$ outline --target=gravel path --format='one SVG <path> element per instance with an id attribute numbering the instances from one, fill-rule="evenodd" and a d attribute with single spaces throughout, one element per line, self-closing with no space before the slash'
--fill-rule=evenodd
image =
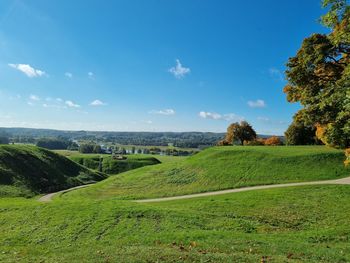
<path id="1" fill-rule="evenodd" d="M 89 184 L 85 185 L 83 185 L 71 188 L 57 192 L 47 194 L 39 198 L 38 201 L 43 202 L 48 202 L 52 201 L 52 199 L 55 195 L 68 192 L 71 191 L 82 188 L 89 186 L 91 185 Z"/>
<path id="2" fill-rule="evenodd" d="M 247 187 L 232 189 L 215 191 L 211 192 L 206 192 L 202 193 L 185 195 L 169 197 L 149 199 L 137 200 L 135 202 L 142 203 L 159 202 L 176 200 L 193 198 L 219 195 L 231 193 L 243 192 L 247 191 L 256 190 L 276 188 L 287 187 L 298 186 L 313 185 L 336 184 L 349 184 L 350 186 L 350 177 L 334 180 L 314 181 L 310 182 L 290 183 L 270 185 L 266 185 Z"/>
<path id="3" fill-rule="evenodd" d="M 158 202 L 176 200 L 193 198 L 220 195 L 224 194 L 241 192 L 255 190 L 267 189 L 276 188 L 297 186 L 314 185 L 335 184 L 350 185 L 350 177 L 340 179 L 332 180 L 314 181 L 310 182 L 290 183 L 269 185 L 265 185 L 248 187 L 239 188 L 223 190 L 193 194 L 177 196 L 151 199 L 135 200 L 135 202 L 142 203 Z M 52 201 L 53 196 L 61 193 L 65 193 L 71 191 L 89 186 L 90 185 L 83 185 L 56 192 L 47 194 L 39 198 L 38 201 L 43 202 L 48 202 Z"/>

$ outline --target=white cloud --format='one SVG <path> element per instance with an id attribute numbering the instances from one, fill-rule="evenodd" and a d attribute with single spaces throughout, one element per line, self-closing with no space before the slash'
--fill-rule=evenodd
<path id="1" fill-rule="evenodd" d="M 95 76 L 93 72 L 88 72 L 88 77 L 91 79 L 95 79 L 95 77 L 93 76 Z"/>
<path id="2" fill-rule="evenodd" d="M 266 104 L 264 100 L 259 99 L 255 101 L 249 101 L 246 103 L 250 106 L 248 107 L 255 108 L 262 108 L 266 107 Z"/>
<path id="3" fill-rule="evenodd" d="M 37 77 L 45 76 L 47 74 L 43 71 L 38 69 L 36 69 L 32 67 L 28 64 L 11 64 L 11 63 L 7 65 L 9 66 L 20 71 L 30 78 Z"/>
<path id="4" fill-rule="evenodd" d="M 41 99 L 36 95 L 30 95 L 29 98 L 30 100 L 34 101 L 38 101 Z"/>
<path id="5" fill-rule="evenodd" d="M 184 77 L 185 75 L 190 73 L 190 68 L 183 67 L 179 59 L 176 59 L 176 66 L 169 69 L 169 72 L 175 76 L 176 78 L 180 79 Z"/>
<path id="6" fill-rule="evenodd" d="M 175 115 L 176 111 L 175 113 L 175 110 L 171 109 L 166 109 L 162 110 L 153 110 L 148 113 L 153 114 L 168 115 Z"/>
<path id="7" fill-rule="evenodd" d="M 30 106 L 34 106 L 34 103 L 33 103 L 29 101 L 26 103 Z"/>
<path id="8" fill-rule="evenodd" d="M 217 120 L 222 119 L 222 115 L 214 112 L 207 112 L 201 111 L 199 114 L 200 117 L 203 118 L 208 119 L 212 119 Z"/>
<path id="9" fill-rule="evenodd" d="M 89 104 L 92 106 L 101 106 L 108 105 L 100 100 L 97 99 L 93 101 Z"/>
<path id="10" fill-rule="evenodd" d="M 273 67 L 269 69 L 269 74 L 270 72 L 271 77 L 275 78 L 281 81 L 285 80 L 284 79 L 283 73 L 278 69 Z"/>
<path id="11" fill-rule="evenodd" d="M 73 74 L 69 72 L 66 72 L 65 75 L 67 78 L 72 78 L 73 76 Z"/>
<path id="12" fill-rule="evenodd" d="M 208 112 L 203 111 L 199 112 L 199 117 L 206 119 L 218 120 L 235 121 L 240 121 L 244 120 L 244 118 L 233 113 L 224 114 L 220 114 L 215 112 Z"/>
<path id="13" fill-rule="evenodd" d="M 73 102 L 69 100 L 65 101 L 65 103 L 68 107 L 75 108 L 80 108 L 80 105 L 76 104 Z"/>
<path id="14" fill-rule="evenodd" d="M 58 102 L 62 102 L 64 101 L 60 98 L 56 98 L 56 101 Z"/>

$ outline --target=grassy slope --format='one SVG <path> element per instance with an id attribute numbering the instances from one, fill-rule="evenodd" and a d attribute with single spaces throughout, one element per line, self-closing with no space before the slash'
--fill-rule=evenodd
<path id="1" fill-rule="evenodd" d="M 94 172 L 77 164 L 70 160 L 62 156 L 45 149 L 39 148 L 34 146 L 2 145 L 0 148 L 0 196 L 32 196 L 41 193 L 56 191 L 83 184 L 99 181 L 107 177 L 100 173 Z"/>
<path id="2" fill-rule="evenodd" d="M 350 262 L 350 227 L 348 223 L 350 215 L 350 186 L 310 186 L 305 187 L 266 190 L 224 195 L 220 196 L 152 204 L 137 204 L 129 201 L 95 200 L 72 198 L 66 201 L 60 200 L 47 204 L 21 199 L 0 199 L 0 262 L 57 262 L 57 258 L 62 262 L 250 262 L 259 262 L 263 256 L 267 256 L 270 262 Z"/>
<path id="3" fill-rule="evenodd" d="M 290 147 L 237 147 L 219 147 L 211 148 L 179 162 L 171 162 L 151 167 L 146 167 L 111 177 L 104 181 L 86 189 L 68 193 L 65 197 L 82 195 L 87 198 L 107 198 L 111 197 L 123 199 L 130 199 L 169 196 L 217 190 L 255 185 L 333 179 L 349 176 L 350 170 L 343 167 L 344 156 L 342 151 L 327 148 L 322 146 Z"/>
<path id="4" fill-rule="evenodd" d="M 96 154 L 92 155 L 81 154 L 75 155 L 68 157 L 72 160 L 91 169 L 98 170 L 100 162 L 100 158 L 102 158 L 102 172 L 109 174 L 116 174 L 120 173 L 145 166 L 150 165 L 159 164 L 160 162 L 159 160 L 151 156 L 139 155 L 128 155 L 126 160 L 117 160 L 113 159 L 110 155 L 102 155 Z"/>

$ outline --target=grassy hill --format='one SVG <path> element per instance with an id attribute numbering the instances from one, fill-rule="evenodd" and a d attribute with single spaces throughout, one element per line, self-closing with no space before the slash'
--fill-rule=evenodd
<path id="1" fill-rule="evenodd" d="M 34 200 L 12 199 L 0 199 L 0 245 L 1 249 L 0 262 L 58 262 L 102 262 L 263 262 L 350 262 L 350 248 L 349 243 L 350 227 L 348 223 L 350 215 L 350 186 L 313 186 L 256 191 L 219 196 L 150 204 L 137 204 L 129 201 L 73 199 L 64 201 L 59 199 L 48 204 L 40 203 Z M 260 261 L 264 256 L 268 261 Z"/>
<path id="2" fill-rule="evenodd" d="M 159 160 L 151 156 L 139 155 L 128 155 L 126 160 L 119 160 L 113 159 L 110 155 L 88 154 L 79 154 L 77 155 L 73 155 L 69 157 L 72 160 L 91 169 L 98 170 L 100 166 L 102 172 L 109 174 L 116 174 L 120 173 L 145 166 L 150 165 L 159 164 L 160 162 Z"/>
<path id="3" fill-rule="evenodd" d="M 88 169 L 62 156 L 45 149 L 32 146 L 0 145 L 0 196 L 25 196 L 29 197 L 37 194 L 57 191 L 75 186 L 99 181 L 106 178 L 106 175 Z"/>
<path id="4" fill-rule="evenodd" d="M 346 169 L 343 164 L 344 156 L 342 151 L 321 146 L 279 147 L 235 147 L 216 147 L 210 148 L 190 157 L 178 162 L 165 163 L 160 165 L 146 167 L 111 177 L 104 181 L 93 186 L 88 189 L 84 189 L 67 194 L 66 197 L 80 195 L 87 198 L 112 198 L 131 199 L 170 196 L 234 188 L 257 185 L 332 179 L 350 176 L 350 169 Z"/>
<path id="5" fill-rule="evenodd" d="M 321 185 L 271 189 L 157 203 L 136 203 L 126 199 L 116 202 L 114 198 L 133 198 L 157 195 L 168 195 L 167 191 L 180 192 L 206 190 L 213 186 L 218 188 L 233 185 L 276 183 L 282 181 L 302 181 L 346 177 L 350 171 L 342 167 L 343 152 L 322 147 L 224 147 L 209 149 L 189 158 L 153 166 L 149 166 L 113 176 L 88 188 L 67 193 L 49 203 L 40 203 L 34 199 L 14 198 L 0 198 L 0 262 L 56 262 L 58 258 L 63 262 L 332 262 L 350 262 L 350 227 L 348 223 L 350 215 L 350 185 Z M 190 170 L 199 172 L 188 181 L 179 178 L 186 178 Z M 202 188 L 198 188 L 198 180 L 204 184 Z M 172 169 L 182 169 L 179 173 L 174 173 Z M 43 150 L 31 146 L 29 150 Z"/>

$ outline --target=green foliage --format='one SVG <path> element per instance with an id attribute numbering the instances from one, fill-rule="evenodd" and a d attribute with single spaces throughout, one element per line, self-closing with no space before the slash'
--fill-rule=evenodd
<path id="1" fill-rule="evenodd" d="M 231 123 L 227 129 L 227 133 L 223 143 L 224 146 L 226 141 L 229 144 L 233 144 L 237 141 L 239 141 L 241 145 L 243 145 L 245 140 L 246 141 L 250 141 L 255 140 L 257 136 L 256 133 L 252 127 L 249 123 L 245 121 L 241 121 L 240 123 Z"/>
<path id="2" fill-rule="evenodd" d="M 294 122 L 302 122 L 307 126 L 313 126 L 320 125 L 326 129 L 323 140 L 329 145 L 336 147 L 347 148 L 350 144 L 350 112 L 347 107 L 349 103 L 347 97 L 349 92 L 350 82 L 350 9 L 345 0 L 325 0 L 322 5 L 330 7 L 330 11 L 322 18 L 323 23 L 327 26 L 331 28 L 332 32 L 328 35 L 322 34 L 314 34 L 303 41 L 302 46 L 295 57 L 290 58 L 287 64 L 287 68 L 286 75 L 289 82 L 283 91 L 287 94 L 287 99 L 291 102 L 300 102 L 303 107 L 294 117 Z"/>
<path id="3" fill-rule="evenodd" d="M 103 198 L 136 199 L 180 195 L 257 185 L 332 179 L 344 177 L 349 175 L 350 168 L 345 168 L 343 164 L 344 156 L 342 151 L 321 146 L 277 146 L 273 147 L 263 146 L 228 146 L 226 147 L 216 147 L 207 149 L 193 156 L 177 161 L 165 163 L 153 166 L 148 166 L 110 177 L 102 182 L 85 189 L 65 194 L 62 198 L 79 195 L 83 198 Z"/>
<path id="4" fill-rule="evenodd" d="M 316 137 L 315 132 L 316 134 L 316 128 L 312 126 L 306 126 L 302 123 L 299 123 L 293 122 L 288 128 L 286 132 L 285 131 L 286 144 L 289 145 L 311 145 L 320 144 Z"/>
<path id="5" fill-rule="evenodd" d="M 90 143 L 83 143 L 85 144 L 81 144 L 79 147 L 79 152 L 82 153 L 94 153 L 94 151 L 96 144 Z"/>
<path id="6" fill-rule="evenodd" d="M 66 139 L 60 138 L 42 138 L 38 140 L 36 144 L 39 148 L 40 147 L 52 150 L 61 150 L 70 148 L 74 148 L 74 146 L 78 146 L 76 144 Z"/>
<path id="7" fill-rule="evenodd" d="M 0 146 L 0 196 L 12 195 L 27 196 L 32 196 L 37 194 L 57 191 L 75 186 L 98 181 L 107 178 L 104 174 L 95 172 L 83 167 L 60 155 L 44 149 L 32 146 L 20 146 L 11 145 L 7 146 Z"/>

